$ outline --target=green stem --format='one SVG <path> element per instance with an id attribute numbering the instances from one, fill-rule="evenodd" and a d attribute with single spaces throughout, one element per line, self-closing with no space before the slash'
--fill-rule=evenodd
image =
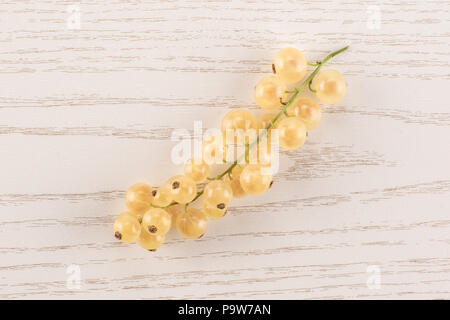
<path id="1" fill-rule="evenodd" d="M 316 90 L 311 87 L 312 83 L 312 81 L 310 81 L 308 85 L 309 89 L 311 92 L 316 93 Z"/>
<path id="2" fill-rule="evenodd" d="M 295 100 L 301 91 L 302 91 L 309 85 L 320 70 L 324 64 L 337 55 L 347 50 L 350 46 L 347 46 L 329 54 L 326 58 L 321 61 L 314 64 L 307 63 L 316 67 L 315 69 L 301 85 L 301 86 L 293 91 L 291 91 L 293 94 L 287 103 L 283 105 L 282 109 L 278 113 L 261 133 L 254 142 L 248 145 L 248 151 L 250 151 L 254 146 L 258 144 L 261 139 L 262 138 L 267 135 L 268 130 L 275 126 L 276 121 L 284 114 L 287 114 L 287 110 L 289 107 Z M 214 178 L 209 178 L 209 180 L 218 180 L 222 179 L 225 175 L 231 172 L 233 168 L 237 166 L 245 155 L 241 155 L 239 159 L 235 161 L 222 173 L 218 175 Z M 189 205 L 198 199 L 204 192 L 204 190 L 200 190 L 191 202 L 185 204 L 185 211 Z M 178 203 L 174 202 L 170 204 L 165 208 L 174 205 Z"/>

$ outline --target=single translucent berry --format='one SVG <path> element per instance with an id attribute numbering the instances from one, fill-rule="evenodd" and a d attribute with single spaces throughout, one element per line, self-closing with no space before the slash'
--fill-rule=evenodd
<path id="1" fill-rule="evenodd" d="M 208 201 L 204 200 L 202 204 L 202 210 L 208 218 L 213 219 L 221 218 L 222 217 L 226 214 L 227 210 L 227 205 L 223 204 L 225 203 L 215 204 L 209 203 Z"/>
<path id="2" fill-rule="evenodd" d="M 189 202 L 193 200 L 196 195 L 197 191 L 196 183 L 192 179 L 185 176 L 179 176 L 171 177 L 166 184 L 166 186 L 170 191 L 170 195 L 172 199 L 176 202 L 180 204 L 184 204 Z"/>
<path id="3" fill-rule="evenodd" d="M 260 130 L 266 129 L 268 126 L 276 116 L 278 114 L 274 113 L 265 113 L 258 119 L 259 127 Z M 277 121 L 274 122 L 275 128 L 277 124 L 281 119 L 282 118 L 279 118 L 278 117 Z M 271 130 L 270 128 L 269 131 Z"/>
<path id="4" fill-rule="evenodd" d="M 297 149 L 302 146 L 305 142 L 306 138 L 306 127 L 302 120 L 296 117 L 288 117 L 290 118 L 285 118 L 281 120 L 278 126 L 279 144 L 284 148 L 288 150 L 293 150 Z"/>
<path id="5" fill-rule="evenodd" d="M 316 91 L 316 95 L 318 99 L 322 102 L 330 105 L 335 104 L 339 102 L 345 97 L 346 93 L 346 82 L 343 76 L 338 70 L 329 69 L 320 72 L 312 81 L 312 88 Z"/>
<path id="6" fill-rule="evenodd" d="M 272 181 L 272 176 L 270 168 L 264 166 L 258 165 L 247 165 L 243 170 L 240 175 L 240 183 L 243 189 L 247 194 L 254 195 L 260 195 L 269 189 Z"/>
<path id="7" fill-rule="evenodd" d="M 221 133 L 220 134 L 212 135 L 206 138 L 202 143 L 202 160 L 208 164 L 222 164 L 225 159 L 226 155 L 225 148 L 226 143 L 224 138 Z"/>
<path id="8" fill-rule="evenodd" d="M 243 109 L 239 109 L 237 110 L 233 110 L 229 112 L 223 117 L 222 122 L 221 129 L 224 134 L 229 130 L 241 130 L 246 131 L 250 129 L 256 130 L 258 128 L 258 124 L 255 118 L 251 112 L 247 110 Z"/>
<path id="9" fill-rule="evenodd" d="M 321 109 L 316 101 L 308 97 L 298 97 L 287 109 L 287 113 L 290 115 L 296 116 L 301 119 L 304 123 L 308 131 L 313 129 L 317 127 L 321 119 L 322 115 Z"/>
<path id="10" fill-rule="evenodd" d="M 187 212 L 182 212 L 177 216 L 176 225 L 178 232 L 185 238 L 189 239 L 193 239 L 201 237 L 206 231 L 208 225 L 207 216 L 201 211 L 197 209 L 193 208 L 188 208 Z"/>
<path id="11" fill-rule="evenodd" d="M 270 110 L 279 109 L 282 105 L 283 99 L 285 96 L 286 87 L 284 83 L 276 76 L 266 76 L 259 81 L 255 87 L 254 96 L 255 102 L 263 109 Z"/>
<path id="12" fill-rule="evenodd" d="M 220 204 L 227 205 L 231 202 L 233 195 L 231 186 L 227 183 L 221 180 L 214 180 L 209 182 L 204 189 L 204 193 L 203 194 L 204 200 L 216 206 Z"/>
<path id="13" fill-rule="evenodd" d="M 178 215 L 184 211 L 184 206 L 182 205 L 171 205 L 171 206 L 166 209 L 166 210 L 171 216 L 171 228 L 175 227 L 176 225 L 176 220 Z"/>
<path id="14" fill-rule="evenodd" d="M 153 197 L 152 205 L 159 207 L 165 207 L 169 205 L 172 201 L 171 193 L 167 186 L 162 186 L 152 192 Z"/>
<path id="15" fill-rule="evenodd" d="M 126 243 L 130 243 L 135 242 L 139 235 L 141 231 L 141 226 L 138 219 L 135 214 L 125 212 L 120 214 L 113 224 L 113 230 L 115 238 L 121 241 Z"/>
<path id="16" fill-rule="evenodd" d="M 185 176 L 186 176 L 190 178 L 197 183 L 200 183 L 206 180 L 209 175 L 210 169 L 209 165 L 203 160 L 201 159 L 191 159 L 185 164 L 184 171 Z"/>
<path id="17" fill-rule="evenodd" d="M 142 183 L 137 183 L 129 188 L 126 194 L 126 204 L 129 210 L 136 214 L 141 216 L 151 208 L 151 204 L 153 199 L 152 191 L 153 191 L 151 187 L 146 184 Z"/>
<path id="18" fill-rule="evenodd" d="M 164 210 L 159 208 L 154 208 L 150 210 L 143 216 L 141 224 L 142 228 L 147 231 L 151 234 L 156 235 L 164 235 L 169 231 L 171 227 L 172 219 L 170 214 Z"/>
<path id="19" fill-rule="evenodd" d="M 307 69 L 307 62 L 303 54 L 298 49 L 292 48 L 286 48 L 279 50 L 275 56 L 273 66 L 274 71 L 281 81 L 288 83 L 293 83 L 298 82 L 303 79 L 306 73 Z"/>
<path id="20" fill-rule="evenodd" d="M 165 239 L 165 235 L 163 234 L 159 234 L 155 235 L 143 230 L 137 240 L 137 242 L 141 247 L 150 251 L 155 251 L 164 243 Z"/>
<path id="21" fill-rule="evenodd" d="M 238 198 L 245 197 L 246 193 L 243 189 L 240 183 L 240 175 L 244 167 L 240 166 L 235 166 L 232 170 L 230 175 L 226 175 L 224 178 L 224 181 L 229 183 L 230 186 L 232 190 L 233 196 L 233 197 Z"/>

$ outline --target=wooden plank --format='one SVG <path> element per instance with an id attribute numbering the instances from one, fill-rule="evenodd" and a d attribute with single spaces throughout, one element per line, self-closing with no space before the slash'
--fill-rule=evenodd
<path id="1" fill-rule="evenodd" d="M 3 1 L 0 11 L 0 299 L 79 298 L 177 299 L 182 298 L 243 299 L 261 298 L 296 299 L 450 298 L 450 117 L 447 93 L 450 79 L 449 1 L 262 1 L 92 1 L 79 3 L 81 29 L 70 29 L 68 3 L 49 1 Z M 270 191 L 265 196 L 235 200 L 226 218 L 211 222 L 207 234 L 199 240 L 185 241 L 172 229 L 163 248 L 152 254 L 134 245 L 125 245 L 113 240 L 111 229 L 115 216 L 124 210 L 124 190 L 139 180 L 158 186 L 171 176 L 182 172 L 182 166 L 171 161 L 170 153 L 176 142 L 170 140 L 174 128 L 193 130 L 194 121 L 202 121 L 203 129 L 219 126 L 221 116 L 232 108 L 248 108 L 258 116 L 263 113 L 253 104 L 252 89 L 260 77 L 271 72 L 271 60 L 277 49 L 289 45 L 298 46 L 312 62 L 349 43 L 351 49 L 330 62 L 330 67 L 341 70 L 348 83 L 348 96 L 336 106 L 323 106 L 324 115 L 320 127 L 310 133 L 306 145 L 297 152 L 282 152 L 280 170 Z M 71 287 L 71 266 L 80 267 L 81 288 Z M 368 22 L 380 12 L 380 28 L 369 28 Z M 370 281 L 379 277 L 379 286 Z"/>

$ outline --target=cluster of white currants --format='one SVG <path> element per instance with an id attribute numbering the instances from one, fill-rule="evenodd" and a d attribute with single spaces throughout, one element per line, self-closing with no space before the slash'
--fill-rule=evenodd
<path id="1" fill-rule="evenodd" d="M 224 216 L 233 197 L 238 198 L 247 195 L 260 195 L 269 189 L 273 182 L 271 169 L 272 158 L 270 142 L 263 148 L 265 137 L 271 135 L 273 129 L 277 129 L 279 145 L 288 150 L 298 149 L 305 143 L 307 131 L 314 129 L 320 123 L 322 112 L 317 102 L 308 97 L 298 95 L 307 85 L 322 103 L 333 104 L 338 102 L 346 95 L 346 83 L 341 73 L 335 70 L 319 71 L 325 62 L 348 48 L 346 47 L 328 55 L 324 60 L 313 64 L 308 63 L 300 51 L 293 48 L 282 49 L 276 54 L 273 66 L 274 75 L 264 77 L 256 84 L 254 95 L 256 103 L 264 110 L 278 110 L 278 112 L 264 114 L 258 121 L 249 110 L 235 110 L 227 113 L 222 120 L 221 131 L 225 137 L 229 132 L 254 130 L 259 133 L 253 138 L 244 138 L 244 156 L 240 158 L 233 158 L 229 167 L 223 173 L 209 179 L 211 161 L 204 161 L 218 156 L 225 162 L 223 156 L 237 140 L 224 139 L 213 136 L 202 142 L 202 158 L 192 158 L 185 164 L 184 175 L 171 177 L 163 186 L 156 189 L 142 183 L 135 184 L 127 191 L 126 198 L 127 212 L 123 212 L 116 220 L 113 227 L 115 238 L 127 243 L 136 242 L 143 248 L 154 251 L 164 243 L 166 233 L 174 226 L 183 237 L 190 239 L 199 238 L 205 233 L 209 219 L 216 219 Z M 296 89 L 288 91 L 285 85 L 300 82 L 305 76 L 308 64 L 316 67 L 309 77 Z M 188 206 L 203 195 L 202 210 Z M 253 149 L 258 151 L 254 161 L 249 161 L 249 155 Z M 201 192 L 197 190 L 197 184 L 209 181 Z"/>

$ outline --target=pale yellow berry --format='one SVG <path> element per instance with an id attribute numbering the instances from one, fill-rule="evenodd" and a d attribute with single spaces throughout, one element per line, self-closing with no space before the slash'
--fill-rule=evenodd
<path id="1" fill-rule="evenodd" d="M 126 204 L 129 210 L 136 214 L 140 216 L 142 215 L 150 209 L 153 198 L 152 192 L 152 188 L 146 184 L 142 183 L 137 183 L 129 188 L 126 194 Z"/>
<path id="2" fill-rule="evenodd" d="M 292 48 L 285 48 L 280 50 L 279 50 L 275 56 L 273 65 L 274 71 L 281 81 L 288 83 L 294 83 L 302 80 L 306 73 L 307 69 L 307 62 L 304 56 L 298 49 Z"/>
<path id="3" fill-rule="evenodd" d="M 197 191 L 196 183 L 192 179 L 185 176 L 180 176 L 171 177 L 166 184 L 166 186 L 170 191 L 171 198 L 176 202 L 180 204 L 184 204 L 189 202 L 193 200 L 196 195 Z"/>
<path id="4" fill-rule="evenodd" d="M 220 135 L 213 135 L 205 139 L 202 143 L 202 159 L 205 163 L 210 164 L 222 164 L 226 156 L 225 147 L 226 143 L 224 138 L 221 133 Z"/>
<path id="5" fill-rule="evenodd" d="M 190 159 L 185 165 L 184 170 L 184 174 L 188 177 L 195 181 L 196 183 L 200 183 L 206 180 L 209 175 L 210 169 L 209 165 L 203 160 L 201 159 Z"/>
<path id="6" fill-rule="evenodd" d="M 293 103 L 287 108 L 287 114 L 292 115 L 299 117 L 304 123 L 308 131 L 313 129 L 317 127 L 321 119 L 322 115 L 321 109 L 316 101 L 308 97 L 300 97 L 295 99 Z"/>
<path id="7" fill-rule="evenodd" d="M 243 167 L 239 166 L 235 166 L 232 170 L 230 176 L 228 175 L 225 176 L 224 180 L 229 183 L 230 186 L 232 190 L 233 196 L 233 197 L 238 198 L 245 197 L 246 193 L 243 189 L 240 183 L 240 175 L 243 169 Z"/>
<path id="8" fill-rule="evenodd" d="M 229 112 L 223 117 L 221 127 L 222 131 L 224 134 L 229 130 L 239 130 L 246 131 L 250 129 L 256 130 L 258 128 L 258 124 L 255 118 L 252 113 L 247 110 L 241 109 L 233 110 Z"/>
<path id="9" fill-rule="evenodd" d="M 269 168 L 263 166 L 257 165 L 247 165 L 243 170 L 240 175 L 240 183 L 243 189 L 247 194 L 254 195 L 258 195 L 262 194 L 269 189 L 272 183 L 272 175 Z"/>
<path id="10" fill-rule="evenodd" d="M 169 205 L 172 201 L 171 193 L 167 186 L 162 186 L 157 189 L 153 190 L 152 194 L 154 197 L 152 203 L 153 206 L 161 207 L 165 207 Z"/>
<path id="11" fill-rule="evenodd" d="M 171 216 L 171 228 L 175 227 L 176 225 L 176 220 L 178 215 L 183 212 L 184 208 L 184 206 L 182 205 L 171 205 L 171 206 L 166 209 L 166 210 Z"/>
<path id="12" fill-rule="evenodd" d="M 306 127 L 303 122 L 299 118 L 295 117 L 288 117 L 281 120 L 278 126 L 279 144 L 284 148 L 288 150 L 293 150 L 297 149 L 302 146 L 305 142 L 306 138 Z"/>
<path id="13" fill-rule="evenodd" d="M 256 149 L 258 153 L 257 156 L 257 164 L 264 166 L 270 166 L 272 163 L 273 158 L 272 151 L 272 145 L 270 140 L 263 138 L 258 145 Z"/>
<path id="14" fill-rule="evenodd" d="M 329 69 L 321 72 L 314 78 L 312 84 L 312 88 L 316 91 L 316 95 L 321 102 L 328 104 L 335 104 L 341 101 L 345 97 L 346 93 L 346 82 L 343 76 L 338 70 Z"/>
<path id="15" fill-rule="evenodd" d="M 272 110 L 281 108 L 283 98 L 285 97 L 286 86 L 278 77 L 274 76 L 266 76 L 259 81 L 255 87 L 254 96 L 255 102 L 262 108 L 268 110 Z"/>
<path id="16" fill-rule="evenodd" d="M 201 211 L 197 209 L 193 208 L 188 208 L 187 212 L 185 212 L 178 214 L 176 222 L 176 226 L 179 233 L 185 238 L 189 239 L 193 239 L 201 237 L 206 231 L 208 225 L 207 216 Z"/>
<path id="17" fill-rule="evenodd" d="M 137 217 L 131 213 L 125 212 L 120 214 L 113 224 L 113 228 L 114 236 L 119 240 L 126 243 L 130 243 L 135 242 L 139 235 L 141 231 L 141 226 Z"/>
<path id="18" fill-rule="evenodd" d="M 221 128 L 224 135 L 224 160 L 230 164 L 240 158 L 245 152 L 245 145 L 250 143 L 252 141 L 256 140 L 258 132 L 258 123 L 252 113 L 246 110 L 232 110 L 223 117 Z"/>
<path id="19" fill-rule="evenodd" d="M 164 210 L 159 208 L 153 208 L 144 215 L 142 219 L 141 225 L 143 229 L 154 235 L 163 235 L 167 233 L 171 228 L 172 218 L 170 214 Z"/>
<path id="20" fill-rule="evenodd" d="M 164 243 L 165 239 L 165 235 L 161 234 L 155 235 L 148 232 L 144 230 L 143 229 L 137 241 L 138 244 L 143 248 L 150 251 L 155 251 Z"/>
<path id="21" fill-rule="evenodd" d="M 204 189 L 203 197 L 205 202 L 206 201 L 213 205 L 218 206 L 225 206 L 229 204 L 232 200 L 233 194 L 231 186 L 227 183 L 221 180 L 215 180 L 208 183 Z"/>
<path id="22" fill-rule="evenodd" d="M 245 162 L 247 164 L 257 164 L 265 166 L 270 166 L 272 162 L 273 158 L 272 151 L 271 136 L 271 132 L 269 132 L 269 137 L 267 134 L 260 137 L 258 145 L 254 145 L 250 148 L 249 146 L 247 157 L 246 155 Z M 273 139 L 276 139 L 276 135 Z"/>
<path id="23" fill-rule="evenodd" d="M 213 219 L 217 219 L 222 217 L 226 214 L 227 210 L 227 206 L 224 204 L 216 205 L 204 200 L 202 204 L 202 210 L 208 218 Z"/>
<path id="24" fill-rule="evenodd" d="M 260 130 L 265 129 L 268 127 L 271 122 L 276 116 L 278 114 L 274 113 L 265 113 L 260 117 L 258 121 Z M 280 118 L 278 118 L 277 121 L 274 122 L 275 127 L 280 120 Z M 269 130 L 270 132 L 270 129 Z"/>

